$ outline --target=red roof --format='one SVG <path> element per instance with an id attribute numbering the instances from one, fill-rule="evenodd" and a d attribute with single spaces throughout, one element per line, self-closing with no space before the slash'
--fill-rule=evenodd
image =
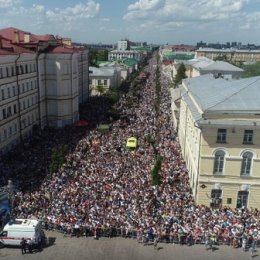
<path id="1" fill-rule="evenodd" d="M 78 51 L 84 50 L 84 48 L 76 46 L 67 45 L 61 43 L 60 39 L 56 39 L 53 35 L 48 34 L 44 35 L 35 35 L 30 33 L 13 27 L 8 27 L 10 28 L 0 29 L 0 38 L 4 39 L 1 45 L 3 49 L 1 53 L 5 53 L 8 54 L 8 50 L 11 53 L 33 53 L 32 49 L 33 50 L 37 50 L 37 46 L 39 42 L 52 42 L 47 49 L 49 53 L 68 53 L 66 54 L 74 53 Z M 57 46 L 53 46 L 53 41 L 55 41 Z"/>
<path id="2" fill-rule="evenodd" d="M 62 45 L 59 46 L 55 47 L 50 49 L 48 52 L 49 53 L 63 53 L 68 54 L 77 52 L 82 50 L 83 49 L 76 46 Z"/>
<path id="3" fill-rule="evenodd" d="M 0 35 L 0 51 L 1 55 L 9 55 L 21 53 L 32 53 L 34 52 L 30 50 L 17 45 L 11 43 L 11 41 L 5 38 Z"/>
<path id="4" fill-rule="evenodd" d="M 44 41 L 55 40 L 55 37 L 52 35 L 35 35 L 30 33 L 13 27 L 9 27 L 9 28 L 0 29 L 0 35 L 12 41 L 13 42 L 19 43 L 23 43 L 27 42 L 23 40 L 25 40 L 25 35 L 28 35 L 29 37 L 29 43 L 37 43 L 40 41 Z"/>
<path id="5" fill-rule="evenodd" d="M 195 47 L 191 45 L 186 45 L 180 44 L 182 45 L 174 45 L 172 48 L 173 51 L 194 51 L 195 49 Z"/>

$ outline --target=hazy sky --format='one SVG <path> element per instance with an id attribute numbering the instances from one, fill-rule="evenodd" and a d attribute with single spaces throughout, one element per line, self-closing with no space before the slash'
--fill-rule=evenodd
<path id="1" fill-rule="evenodd" d="M 73 41 L 84 43 L 116 43 L 119 39 L 127 38 L 133 41 L 145 41 L 149 43 L 190 44 L 195 44 L 201 40 L 207 42 L 218 42 L 222 43 L 236 41 L 244 44 L 253 43 L 260 45 L 260 0 L 81 0 L 0 0 L 0 28 L 9 27 L 14 27 L 37 34 L 47 34 L 60 35 L 66 37 L 71 37 Z"/>

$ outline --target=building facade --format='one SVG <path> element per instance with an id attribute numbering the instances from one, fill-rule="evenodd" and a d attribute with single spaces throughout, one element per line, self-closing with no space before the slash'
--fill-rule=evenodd
<path id="1" fill-rule="evenodd" d="M 14 28 L 0 29 L 0 58 L 0 146 L 1 154 L 10 151 L 16 145 L 20 143 L 24 144 L 33 134 L 46 127 L 63 127 L 74 123 L 79 117 L 79 105 L 86 102 L 89 96 L 88 71 L 88 54 L 87 50 L 74 46 L 61 44 L 60 37 L 56 42 L 54 36 L 37 36 Z"/>
<path id="2" fill-rule="evenodd" d="M 226 206 L 233 208 L 241 208 L 245 207 L 260 208 L 260 174 L 259 170 L 260 164 L 260 103 L 259 104 L 260 92 L 259 85 L 260 81 L 260 77 L 250 78 L 230 81 L 220 78 L 216 79 L 211 75 L 205 75 L 194 78 L 184 79 L 181 88 L 181 98 L 179 115 L 178 134 L 183 156 L 186 162 L 189 173 L 191 187 L 197 203 L 213 207 Z"/>
<path id="3" fill-rule="evenodd" d="M 116 67 L 102 67 L 98 68 L 94 67 L 90 67 L 90 72 L 91 72 L 89 76 L 90 82 L 90 87 L 89 85 L 90 92 L 92 96 L 97 95 L 99 95 L 106 92 L 112 87 L 117 87 L 120 83 L 120 70 L 117 70 Z"/>
<path id="4" fill-rule="evenodd" d="M 233 62 L 259 62 L 260 60 L 260 50 L 232 49 L 224 49 L 204 48 L 200 48 L 195 51 L 195 57 L 206 57 L 210 59 L 214 60 L 218 58 L 222 58 Z"/>
<path id="5" fill-rule="evenodd" d="M 128 58 L 130 59 L 134 59 L 141 62 L 144 57 L 143 53 L 141 51 L 133 50 L 123 50 L 125 51 L 117 50 L 113 50 L 108 53 L 108 60 L 120 60 Z"/>
<path id="6" fill-rule="evenodd" d="M 120 40 L 119 42 L 118 40 L 117 49 L 119 51 L 123 51 L 130 50 L 130 42 L 127 40 Z"/>

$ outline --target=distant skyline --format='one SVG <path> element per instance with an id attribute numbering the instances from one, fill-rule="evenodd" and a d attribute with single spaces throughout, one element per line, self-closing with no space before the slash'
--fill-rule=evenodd
<path id="1" fill-rule="evenodd" d="M 88 43 L 115 43 L 121 39 L 127 38 L 132 41 L 138 41 L 157 44 L 190 44 L 194 45 L 202 40 L 204 42 L 211 43 L 242 42 L 243 44 L 252 43 L 260 46 L 260 0 L 138 0 L 46 0 L 0 0 L 0 28 L 13 27 L 36 34 L 48 34 L 59 35 L 65 37 L 71 37 L 73 42 Z"/>

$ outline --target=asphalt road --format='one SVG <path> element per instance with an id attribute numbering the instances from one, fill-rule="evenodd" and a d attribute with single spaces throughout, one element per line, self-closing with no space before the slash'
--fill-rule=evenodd
<path id="1" fill-rule="evenodd" d="M 20 248 L 6 248 L 0 249 L 0 259 L 11 260 L 18 260 L 22 259 L 35 260 L 112 260 L 149 260 L 153 259 L 166 260 L 174 259 L 179 260 L 207 260 L 211 259 L 218 260 L 237 260 L 260 259 L 260 255 L 256 251 L 252 258 L 251 257 L 250 252 L 242 252 L 242 248 L 234 249 L 232 247 L 226 246 L 215 247 L 213 252 L 209 250 L 207 251 L 203 245 L 197 245 L 189 247 L 185 245 L 183 246 L 172 244 L 158 243 L 158 250 L 154 249 L 152 245 L 146 246 L 139 244 L 136 239 L 124 238 L 100 238 L 99 240 L 95 240 L 91 237 L 86 238 L 82 237 L 78 238 L 74 237 L 65 237 L 59 233 L 50 231 L 46 233 L 50 241 L 50 245 L 41 252 L 35 252 L 32 254 L 28 254 L 22 255 Z"/>

